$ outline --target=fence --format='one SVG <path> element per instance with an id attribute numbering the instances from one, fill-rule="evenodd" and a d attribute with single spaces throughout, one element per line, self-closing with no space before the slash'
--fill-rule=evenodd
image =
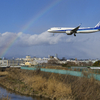
<path id="1" fill-rule="evenodd" d="M 48 72 L 61 74 L 65 74 L 75 76 L 81 77 L 85 77 L 84 73 L 81 71 L 75 71 L 71 70 L 73 71 L 68 70 L 64 70 L 52 69 L 40 68 L 41 71 Z M 86 75 L 87 73 L 86 77 L 90 78 L 93 77 L 97 80 L 99 80 L 100 82 L 100 74 L 95 74 L 87 72 Z M 36 68 L 34 67 L 21 67 L 21 69 L 32 70 L 36 70 Z"/>

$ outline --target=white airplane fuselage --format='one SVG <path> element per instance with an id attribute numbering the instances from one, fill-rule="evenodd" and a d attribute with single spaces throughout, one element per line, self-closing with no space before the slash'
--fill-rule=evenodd
<path id="1" fill-rule="evenodd" d="M 49 28 L 48 32 L 53 33 L 71 33 L 69 32 L 75 28 L 61 28 L 55 27 L 50 29 Z M 99 30 L 92 28 L 79 28 L 77 31 L 77 33 L 88 33 L 95 32 L 99 31 Z"/>
<path id="2" fill-rule="evenodd" d="M 88 27 L 84 27 L 80 28 L 80 26 L 72 28 L 60 27 L 54 27 L 49 29 L 48 32 L 53 33 L 67 33 L 65 34 L 70 35 L 78 33 L 91 33 L 100 31 L 100 21 L 94 28 Z"/>

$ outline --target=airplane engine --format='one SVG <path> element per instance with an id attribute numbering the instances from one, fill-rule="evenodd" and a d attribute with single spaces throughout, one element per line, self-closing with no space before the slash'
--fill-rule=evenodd
<path id="1" fill-rule="evenodd" d="M 72 35 L 71 32 L 72 31 L 66 31 L 67 36 L 68 35 Z"/>

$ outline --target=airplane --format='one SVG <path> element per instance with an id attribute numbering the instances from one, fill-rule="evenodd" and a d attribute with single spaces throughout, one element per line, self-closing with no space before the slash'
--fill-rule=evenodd
<path id="1" fill-rule="evenodd" d="M 74 28 L 60 27 L 54 27 L 47 30 L 48 32 L 53 33 L 54 36 L 54 33 L 67 33 L 65 34 L 70 35 L 74 34 L 75 37 L 77 33 L 92 33 L 100 31 L 100 22 L 94 27 L 82 27 L 81 29 L 81 26 L 80 28 L 81 24 L 78 26 Z"/>

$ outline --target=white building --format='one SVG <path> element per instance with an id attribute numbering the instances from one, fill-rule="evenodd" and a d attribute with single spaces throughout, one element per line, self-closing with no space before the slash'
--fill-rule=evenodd
<path id="1" fill-rule="evenodd" d="M 8 60 L 0 60 L 0 67 L 2 66 L 6 66 L 4 67 L 8 66 Z"/>

